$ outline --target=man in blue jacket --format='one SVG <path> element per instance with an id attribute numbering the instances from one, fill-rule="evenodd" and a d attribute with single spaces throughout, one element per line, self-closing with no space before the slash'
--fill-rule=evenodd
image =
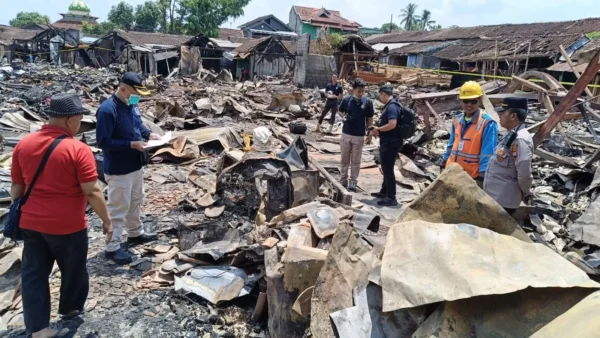
<path id="1" fill-rule="evenodd" d="M 106 257 L 118 264 L 129 264 L 133 259 L 120 247 L 124 228 L 127 229 L 128 243 L 133 244 L 145 243 L 154 240 L 155 236 L 144 233 L 140 216 L 142 203 L 144 196 L 143 167 L 146 163 L 147 156 L 144 152 L 145 140 L 153 140 L 160 139 L 159 135 L 153 133 L 143 125 L 141 116 L 138 106 L 141 96 L 150 94 L 143 85 L 144 79 L 142 75 L 133 72 L 129 72 L 123 75 L 119 88 L 111 97 L 102 104 L 97 113 L 97 127 L 96 132 L 98 145 L 102 149 L 104 158 L 104 165 L 103 169 L 108 186 L 108 208 L 114 228 L 112 239 L 106 246 Z"/>

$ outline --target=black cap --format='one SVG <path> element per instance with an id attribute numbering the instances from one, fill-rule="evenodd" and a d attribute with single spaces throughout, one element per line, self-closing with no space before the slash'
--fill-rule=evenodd
<path id="1" fill-rule="evenodd" d="M 149 95 L 151 94 L 145 86 L 144 83 L 144 78 L 142 75 L 135 72 L 126 72 L 121 79 L 121 82 L 134 88 L 141 95 Z"/>
<path id="2" fill-rule="evenodd" d="M 384 93 L 388 95 L 393 95 L 393 88 L 391 86 L 387 85 L 384 85 L 380 87 L 379 91 L 380 93 Z"/>
<path id="3" fill-rule="evenodd" d="M 83 114 L 90 113 L 88 109 L 83 108 L 82 103 L 79 97 L 75 94 L 58 94 L 51 97 L 50 105 L 49 109 L 47 113 L 50 117 L 70 117 Z"/>
<path id="4" fill-rule="evenodd" d="M 528 110 L 528 102 L 526 98 L 511 97 L 507 97 L 506 99 L 505 97 L 501 106 L 494 109 L 498 112 L 502 112 L 509 109 L 522 109 L 526 111 Z"/>

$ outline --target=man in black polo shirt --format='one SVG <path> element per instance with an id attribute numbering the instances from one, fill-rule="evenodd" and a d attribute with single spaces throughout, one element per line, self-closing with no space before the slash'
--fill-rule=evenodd
<path id="1" fill-rule="evenodd" d="M 392 97 L 393 89 L 388 86 L 382 86 L 379 91 L 380 95 L 380 101 L 386 105 L 382 112 L 378 126 L 372 130 L 371 135 L 380 137 L 380 161 L 384 177 L 380 192 L 370 194 L 374 197 L 382 199 L 376 203 L 380 206 L 394 206 L 398 205 L 396 198 L 396 183 L 395 179 L 394 168 L 398 153 L 402 145 L 402 141 L 396 131 L 396 127 L 401 114 L 401 108 L 399 103 Z"/>
<path id="2" fill-rule="evenodd" d="M 341 152 L 341 183 L 351 191 L 356 191 L 357 187 L 357 180 L 359 175 L 362 156 L 362 150 L 365 140 L 366 129 L 372 125 L 374 113 L 373 105 L 371 100 L 364 96 L 366 83 L 361 79 L 357 77 L 353 83 L 353 95 L 349 95 L 342 100 L 339 108 L 344 118 L 344 123 L 342 133 L 340 140 Z M 348 181 L 348 170 L 350 166 L 352 172 Z"/>
<path id="3" fill-rule="evenodd" d="M 338 111 L 338 100 L 342 100 L 343 96 L 343 90 L 342 86 L 338 82 L 337 75 L 333 74 L 332 77 L 332 82 L 326 86 L 325 91 L 327 98 L 326 103 L 320 116 L 316 130 L 318 132 L 320 132 L 320 128 L 323 121 L 328 112 L 331 112 L 330 121 L 329 119 L 330 125 L 328 132 L 329 134 L 332 130 L 333 126 L 335 122 L 335 118 Z"/>

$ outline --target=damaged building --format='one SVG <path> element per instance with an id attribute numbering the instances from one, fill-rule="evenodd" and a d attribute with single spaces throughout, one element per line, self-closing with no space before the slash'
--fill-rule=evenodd
<path id="1" fill-rule="evenodd" d="M 380 60 L 392 65 L 435 69 L 456 70 L 476 70 L 484 74 L 508 75 L 534 69 L 542 70 L 559 62 L 560 53 L 559 46 L 563 45 L 567 51 L 573 52 L 593 40 L 595 31 L 600 27 L 599 17 L 572 21 L 523 24 L 511 24 L 486 26 L 450 28 L 437 31 L 414 31 L 393 33 L 371 36 L 366 39 L 375 49 L 383 51 L 384 55 Z"/>
<path id="2" fill-rule="evenodd" d="M 129 265 L 117 266 L 106 259 L 101 219 L 88 210 L 88 261 L 90 287 L 86 313 L 79 318 L 59 319 L 60 270 L 54 267 L 49 276 L 53 327 L 70 328 L 76 336 L 184 338 L 195 337 L 262 338 L 270 337 L 365 338 L 456 338 L 597 337 L 600 283 L 600 105 L 592 101 L 595 79 L 600 69 L 600 49 L 595 39 L 577 48 L 590 20 L 544 26 L 549 36 L 532 29 L 542 43 L 505 51 L 514 41 L 516 25 L 428 32 L 402 32 L 402 41 L 437 36 L 439 40 L 399 42 L 383 47 L 350 35 L 333 55 L 324 55 L 307 33 L 299 36 L 296 45 L 272 36 L 246 41 L 237 30 L 213 40 L 205 36 L 172 36 L 154 33 L 112 32 L 87 50 L 95 62 L 117 63 L 146 73 L 150 94 L 138 104 L 143 123 L 164 141 L 148 149 L 148 163 L 144 170 L 143 227 L 158 236 L 154 242 L 121 246 L 133 259 Z M 406 73 L 381 77 L 373 60 L 384 54 L 419 66 L 484 68 L 505 72 L 514 60 L 513 72 L 500 79 L 481 78 L 483 109 L 496 119 L 495 110 L 508 96 L 528 99 L 528 115 L 523 124 L 534 140 L 532 198 L 521 204 L 512 217 L 456 163 L 442 170 L 437 163 L 445 154 L 454 118 L 462 103 L 449 77 L 427 77 L 412 67 Z M 101 182 L 104 159 L 96 141 L 96 114 L 101 103 L 117 91 L 122 67 L 70 66 L 41 61 L 34 63 L 13 62 L 14 67 L 0 67 L 0 222 L 5 222 L 10 204 L 14 145 L 48 122 L 48 98 L 59 93 L 76 93 L 88 111 L 74 138 L 88 145 L 95 157 Z M 379 82 L 389 82 L 395 98 L 416 110 L 417 129 L 396 156 L 394 168 L 398 207 L 381 207 L 370 193 L 380 191 L 382 180 L 378 137 L 362 149 L 357 192 L 348 191 L 340 182 L 342 119 L 325 134 L 326 125 L 319 131 L 318 119 L 327 99 L 322 87 L 338 72 L 347 77 L 372 75 L 365 90 L 379 120 L 385 105 L 378 100 Z M 0 235 L 0 337 L 26 338 L 21 290 L 22 245 Z M 216 74 L 225 52 L 235 51 L 235 62 L 260 76 L 255 80 L 235 82 L 225 68 Z M 47 35 L 34 30 L 24 41 L 39 35 L 39 48 L 46 48 Z M 575 84 L 565 85 L 551 75 L 570 73 Z M 550 66 L 545 50 L 559 49 Z M 242 44 L 226 51 L 218 41 Z M 352 92 L 348 81 L 341 82 L 345 95 Z M 496 67 L 496 54 L 509 59 Z M 384 53 L 389 46 L 399 54 Z M 564 62 L 568 68 L 551 68 Z"/>

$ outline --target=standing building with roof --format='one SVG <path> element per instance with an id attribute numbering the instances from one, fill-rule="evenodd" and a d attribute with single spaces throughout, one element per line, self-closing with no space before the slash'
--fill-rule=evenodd
<path id="1" fill-rule="evenodd" d="M 54 23 L 53 22 L 53 26 L 61 28 L 80 30 L 84 21 L 90 25 L 96 25 L 98 17 L 91 16 L 89 6 L 82 0 L 73 0 L 68 9 L 68 13 L 58 13 L 63 17 Z"/>
<path id="2" fill-rule="evenodd" d="M 344 18 L 339 11 L 322 8 L 313 8 L 298 6 L 292 6 L 289 17 L 289 27 L 298 34 L 310 33 L 311 39 L 316 39 L 323 29 L 327 29 L 331 32 L 335 32 L 343 34 L 356 34 L 359 30 L 361 25 L 351 20 Z"/>

